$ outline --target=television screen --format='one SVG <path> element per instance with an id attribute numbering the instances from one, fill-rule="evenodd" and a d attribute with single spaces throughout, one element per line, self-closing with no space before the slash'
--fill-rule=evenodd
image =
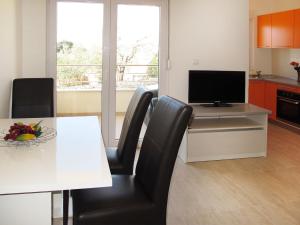
<path id="1" fill-rule="evenodd" d="M 216 102 L 225 103 L 245 103 L 245 71 L 217 71 L 195 70 L 191 70 L 189 73 L 189 90 L 188 97 L 189 103 L 218 103 Z"/>

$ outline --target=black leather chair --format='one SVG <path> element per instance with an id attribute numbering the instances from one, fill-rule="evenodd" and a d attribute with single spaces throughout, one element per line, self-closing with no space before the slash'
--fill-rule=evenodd
<path id="1" fill-rule="evenodd" d="M 138 141 L 142 125 L 149 105 L 153 95 L 151 91 L 146 91 L 140 87 L 135 92 L 131 99 L 126 112 L 123 123 L 120 137 L 117 148 L 107 148 L 106 152 L 108 159 L 110 169 L 112 174 L 125 174 L 129 175 L 133 174 L 133 168 L 135 155 Z"/>
<path id="2" fill-rule="evenodd" d="M 151 90 L 152 94 L 153 92 L 153 96 L 152 98 L 146 114 L 144 122 L 146 126 L 147 125 L 148 125 L 149 122 L 153 112 L 158 100 L 158 91 L 156 88 L 155 90 Z"/>
<path id="3" fill-rule="evenodd" d="M 54 92 L 53 88 L 54 86 L 54 82 L 52 78 L 22 78 L 13 80 L 12 95 L 12 108 L 11 110 L 12 114 L 12 118 L 27 118 L 50 117 L 54 117 Z"/>
<path id="4" fill-rule="evenodd" d="M 117 148 L 110 148 L 106 149 L 110 170 L 112 174 L 124 174 L 131 175 L 133 172 L 133 168 L 135 155 L 140 132 L 147 110 L 153 95 L 151 91 L 146 91 L 140 86 L 135 92 L 131 99 L 129 104 L 125 115 L 120 137 Z M 67 225 L 68 220 L 69 190 L 63 190 L 63 224 Z"/>
<path id="5" fill-rule="evenodd" d="M 159 99 L 151 118 L 142 144 L 141 150 L 136 169 L 136 175 L 113 175 L 113 187 L 76 190 L 72 191 L 73 201 L 73 225 L 158 225 L 166 225 L 166 213 L 169 187 L 174 165 L 182 138 L 192 112 L 192 108 L 183 103 L 169 97 L 164 96 Z"/>

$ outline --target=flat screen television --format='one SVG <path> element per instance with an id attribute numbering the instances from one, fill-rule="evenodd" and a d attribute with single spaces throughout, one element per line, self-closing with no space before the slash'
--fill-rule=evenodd
<path id="1" fill-rule="evenodd" d="M 245 103 L 245 71 L 222 71 L 200 70 L 189 70 L 189 82 L 188 99 L 189 103 L 193 103 L 209 105 L 214 106 L 230 106 L 230 103 Z"/>

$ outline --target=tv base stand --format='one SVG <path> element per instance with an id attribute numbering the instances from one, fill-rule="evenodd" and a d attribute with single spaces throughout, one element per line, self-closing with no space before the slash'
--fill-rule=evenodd
<path id="1" fill-rule="evenodd" d="M 213 102 L 215 103 L 209 104 L 201 104 L 198 106 L 209 107 L 232 107 L 233 105 L 229 103 Z"/>
<path id="2" fill-rule="evenodd" d="M 250 104 L 233 104 L 232 107 L 213 107 L 193 106 L 193 119 L 188 128 L 186 133 L 186 137 L 183 142 L 178 156 L 184 161 L 189 162 L 216 160 L 266 156 L 267 152 L 267 133 L 268 117 L 269 111 Z"/>

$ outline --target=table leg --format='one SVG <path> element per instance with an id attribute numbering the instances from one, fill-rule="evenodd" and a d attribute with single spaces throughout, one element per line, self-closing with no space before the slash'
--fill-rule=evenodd
<path id="1" fill-rule="evenodd" d="M 63 225 L 68 225 L 68 219 L 69 203 L 69 190 L 63 190 Z"/>

